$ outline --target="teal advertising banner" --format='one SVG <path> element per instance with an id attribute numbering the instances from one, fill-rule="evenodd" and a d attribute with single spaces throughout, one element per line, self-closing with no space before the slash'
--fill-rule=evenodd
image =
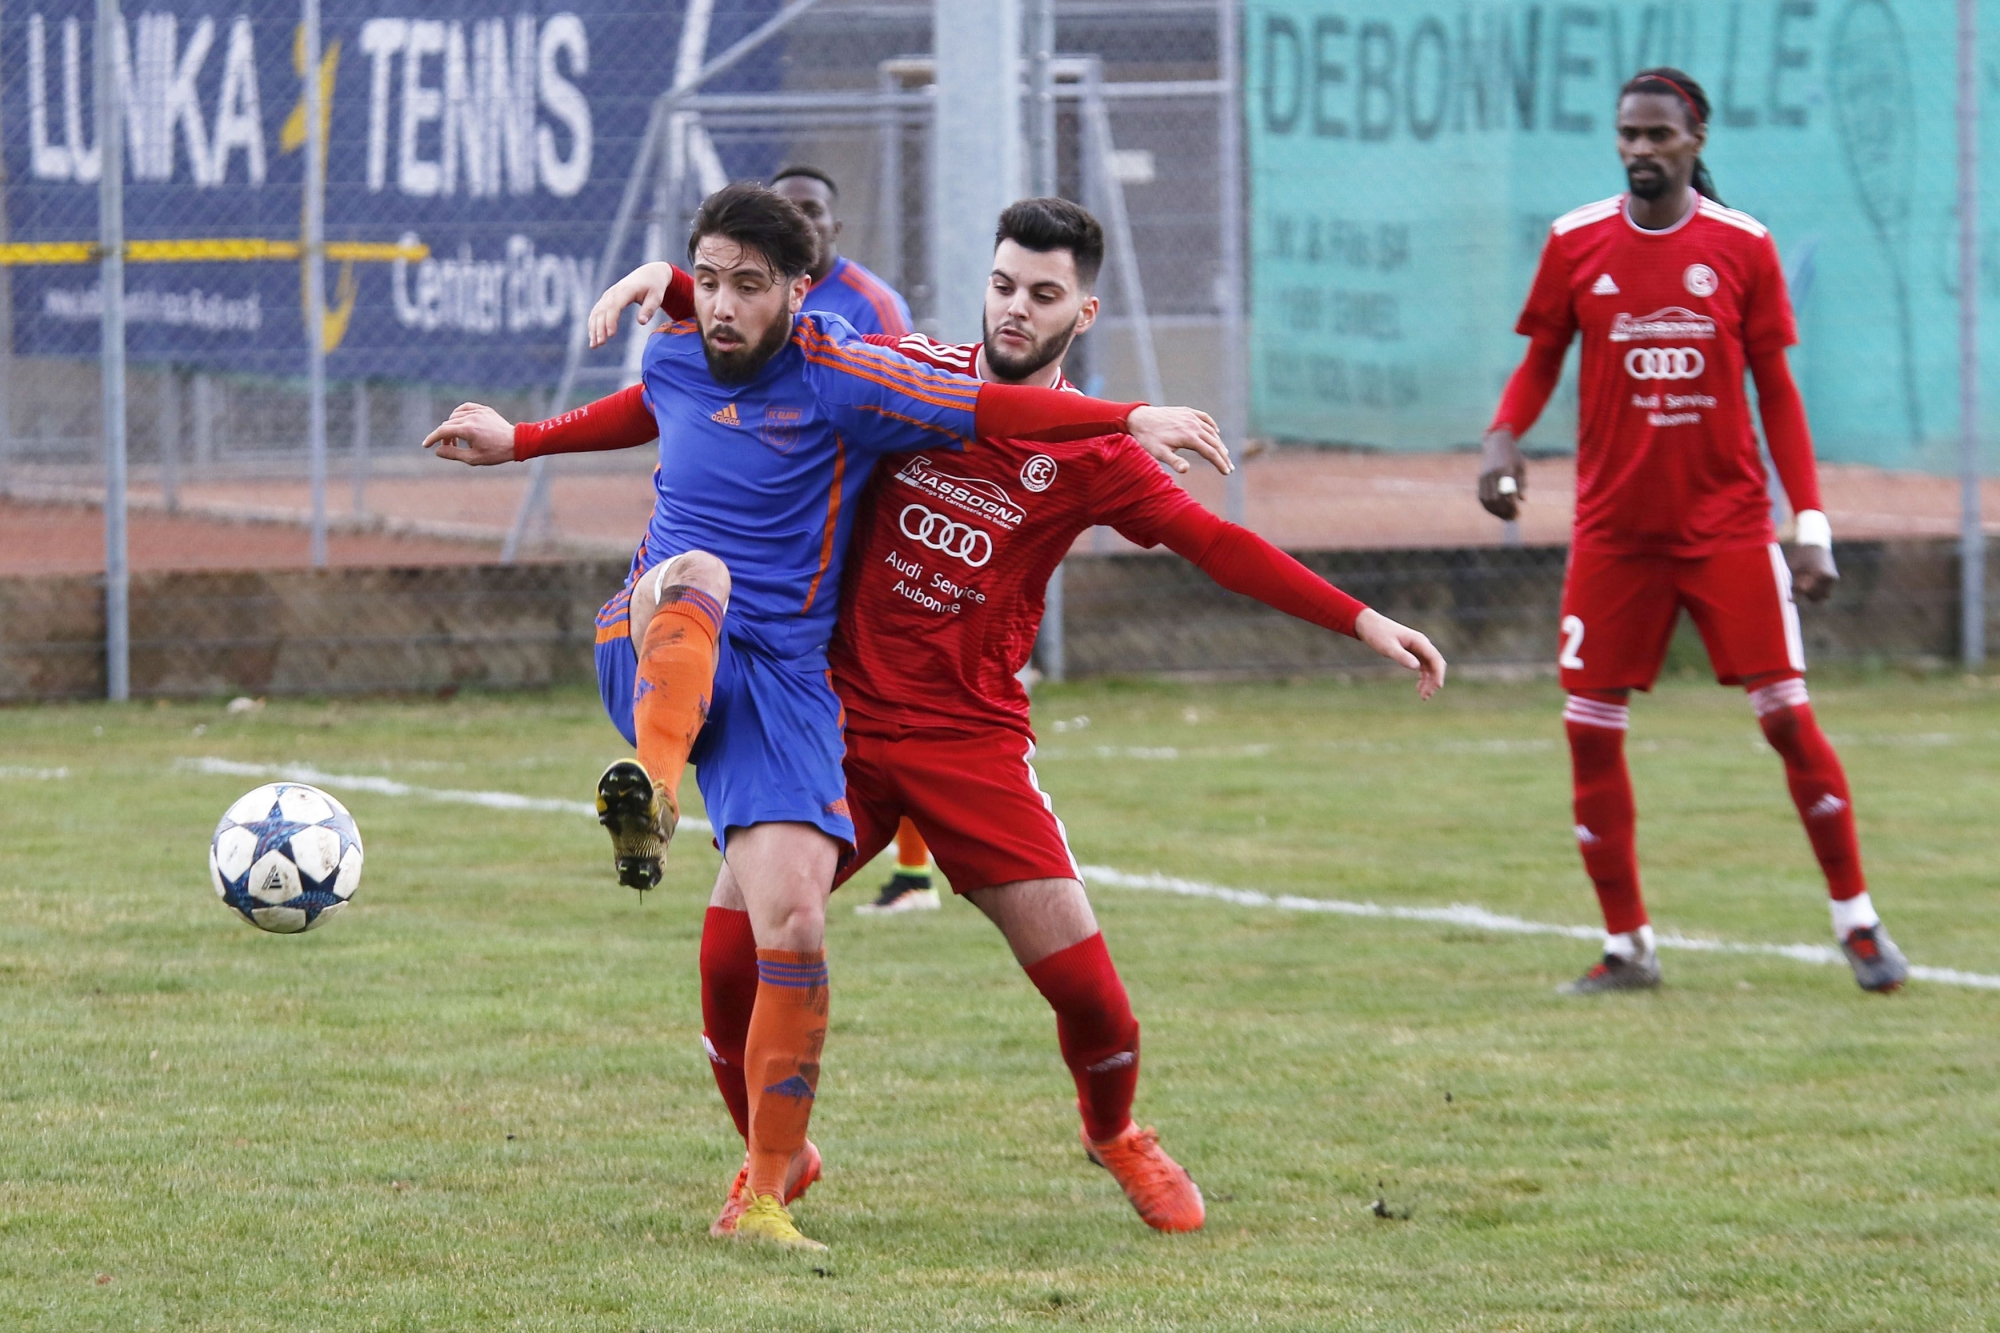
<path id="1" fill-rule="evenodd" d="M 1938 471 L 1954 470 L 1958 435 L 1956 20 L 1953 0 L 1685 0 L 1673 3 L 1445 5 L 1438 0 L 1251 0 L 1245 7 L 1246 106 L 1252 179 L 1253 429 L 1272 439 L 1406 451 L 1445 449 L 1475 443 L 1525 342 L 1512 332 L 1552 218 L 1623 189 L 1613 122 L 1617 87 L 1646 65 L 1678 65 L 1704 84 L 1714 108 L 1706 159 L 1723 200 L 1773 229 L 1791 288 L 1803 343 L 1792 354 L 1823 459 Z M 2000 311 L 2000 164 L 1987 154 L 1981 190 L 1983 306 Z M 1987 142 L 2000 102 L 2000 0 L 1982 0 L 1982 97 Z M 1574 386 L 1566 385 L 1527 443 L 1538 451 L 1574 448 Z M 1999 355 L 1983 355 L 1986 421 L 2000 421 Z"/>

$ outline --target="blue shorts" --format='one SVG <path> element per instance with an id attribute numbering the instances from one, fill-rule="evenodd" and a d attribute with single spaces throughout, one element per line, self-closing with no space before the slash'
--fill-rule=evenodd
<path id="1" fill-rule="evenodd" d="M 855 834 L 846 799 L 844 715 L 826 669 L 781 661 L 733 641 L 725 624 L 707 720 L 690 756 L 718 846 L 725 851 L 728 831 L 767 822 L 800 822 L 816 827 L 844 845 L 843 862 L 852 853 Z M 627 635 L 617 635 L 595 645 L 601 699 L 611 720 L 628 743 L 636 744 L 633 704 L 637 654 Z"/>

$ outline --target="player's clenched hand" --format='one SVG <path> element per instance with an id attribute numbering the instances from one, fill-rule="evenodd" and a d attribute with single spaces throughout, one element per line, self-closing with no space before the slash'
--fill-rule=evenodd
<path id="1" fill-rule="evenodd" d="M 1814 545 L 1802 545 L 1795 548 L 1791 560 L 1794 592 L 1813 603 L 1822 602 L 1830 596 L 1839 579 L 1831 551 L 1825 547 Z"/>
<path id="2" fill-rule="evenodd" d="M 439 426 L 423 440 L 426 449 L 435 447 L 437 458 L 459 461 L 475 466 L 485 466 L 514 461 L 514 426 L 492 408 L 476 403 L 463 403 Z"/>
<path id="3" fill-rule="evenodd" d="M 1503 428 L 1488 432 L 1481 443 L 1481 472 L 1478 482 L 1478 498 L 1487 511 L 1504 520 L 1513 521 L 1518 517 L 1521 504 L 1525 501 L 1526 479 L 1525 461 L 1512 431 Z"/>
<path id="4" fill-rule="evenodd" d="M 588 317 L 589 346 L 594 349 L 601 347 L 616 333 L 622 311 L 627 305 L 638 304 L 640 309 L 635 321 L 642 326 L 648 324 L 657 313 L 673 278 L 673 265 L 664 261 L 654 261 L 640 266 L 612 285 L 598 298 Z"/>
<path id="5" fill-rule="evenodd" d="M 1176 451 L 1187 450 L 1196 453 L 1225 475 L 1233 471 L 1233 464 L 1217 424 L 1207 413 L 1192 408 L 1142 406 L 1133 410 L 1126 421 L 1126 432 L 1151 455 L 1179 473 L 1187 473 L 1189 466 Z"/>
<path id="6" fill-rule="evenodd" d="M 1448 664 L 1427 636 L 1384 616 L 1372 609 L 1365 609 L 1356 620 L 1355 636 L 1383 657 L 1402 666 L 1419 672 L 1418 692 L 1421 699 L 1428 700 L 1444 686 Z"/>

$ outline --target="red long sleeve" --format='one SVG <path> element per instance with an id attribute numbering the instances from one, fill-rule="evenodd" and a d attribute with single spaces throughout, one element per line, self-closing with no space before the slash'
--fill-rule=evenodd
<path id="1" fill-rule="evenodd" d="M 1538 338 L 1531 343 L 1527 354 L 1508 382 L 1488 430 L 1507 428 L 1518 439 L 1526 435 L 1540 415 L 1558 384 L 1568 343 Z"/>
<path id="2" fill-rule="evenodd" d="M 518 423 L 514 429 L 514 455 L 516 462 L 553 454 L 607 451 L 639 446 L 658 438 L 657 421 L 644 399 L 642 386 L 634 386 L 544 421 Z"/>
<path id="3" fill-rule="evenodd" d="M 1015 439 L 1055 443 L 1124 432 L 1127 417 L 1144 403 L 1114 403 L 1054 389 L 999 384 L 988 381 L 980 384 L 975 407 L 974 430 L 982 438 Z"/>
<path id="4" fill-rule="evenodd" d="M 693 280 L 691 274 L 671 265 L 673 276 L 667 289 L 663 296 L 660 310 L 671 322 L 693 318 L 695 313 Z"/>
<path id="5" fill-rule="evenodd" d="M 1221 519 L 1192 502 L 1157 531 L 1160 542 L 1198 567 L 1224 588 L 1251 597 L 1296 618 L 1353 638 L 1357 619 L 1367 607 L 1256 534 Z"/>
<path id="6" fill-rule="evenodd" d="M 1822 505 L 1807 418 L 1802 398 L 1789 371 L 1788 360 L 1782 347 L 1752 356 L 1749 366 L 1758 392 L 1760 413 L 1772 459 L 1793 511 L 1820 510 Z"/>

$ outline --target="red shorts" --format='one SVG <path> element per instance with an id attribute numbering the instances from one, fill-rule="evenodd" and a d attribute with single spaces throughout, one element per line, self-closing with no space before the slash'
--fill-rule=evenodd
<path id="1" fill-rule="evenodd" d="M 1028 879 L 1082 879 L 1062 827 L 1029 762 L 1034 746 L 1026 737 L 1002 727 L 973 733 L 909 730 L 886 736 L 848 732 L 845 762 L 848 805 L 854 822 L 856 852 L 842 878 L 863 867 L 893 839 L 900 817 L 909 817 L 925 840 L 940 870 L 958 894 Z"/>
<path id="2" fill-rule="evenodd" d="M 1734 684 L 1804 672 L 1805 660 L 1790 572 L 1779 546 L 1739 548 L 1697 558 L 1622 555 L 1572 550 L 1564 586 L 1558 656 L 1564 690 L 1651 689 L 1664 659 L 1680 608 L 1687 608 L 1705 644 L 1719 684 Z"/>

